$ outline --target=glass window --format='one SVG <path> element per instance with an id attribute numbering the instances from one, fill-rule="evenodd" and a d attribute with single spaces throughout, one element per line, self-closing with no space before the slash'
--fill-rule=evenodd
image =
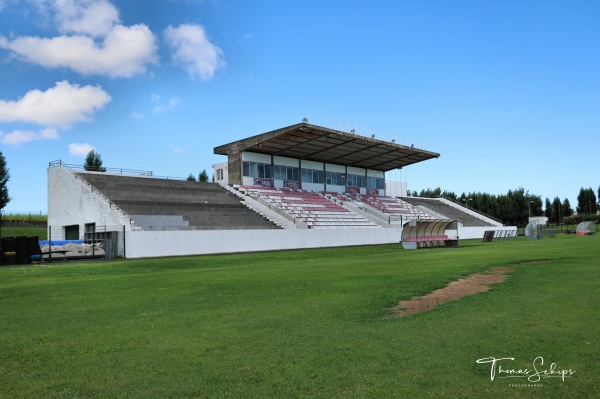
<path id="1" fill-rule="evenodd" d="M 316 182 L 322 184 L 323 182 L 323 172 L 319 170 L 320 171 L 315 171 L 314 173 L 316 176 Z"/>
<path id="2" fill-rule="evenodd" d="M 258 164 L 254 162 L 251 162 L 250 165 L 250 176 L 253 177 L 259 177 L 258 170 Z"/>
<path id="3" fill-rule="evenodd" d="M 258 178 L 271 178 L 271 165 L 269 164 L 260 163 L 248 161 L 243 161 L 243 176 Z"/>

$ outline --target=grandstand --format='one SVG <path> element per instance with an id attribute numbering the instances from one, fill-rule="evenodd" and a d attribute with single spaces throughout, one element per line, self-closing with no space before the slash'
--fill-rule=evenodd
<path id="1" fill-rule="evenodd" d="M 84 179 L 97 189 L 132 218 L 135 226 L 147 231 L 166 230 L 199 230 L 258 229 L 281 228 L 242 204 L 238 198 L 217 185 L 211 183 L 108 174 L 104 173 L 76 172 Z"/>
<path id="2" fill-rule="evenodd" d="M 461 237 L 483 236 L 482 225 L 477 225 L 467 215 L 411 202 L 411 198 L 397 198 L 386 195 L 385 172 L 437 157 L 436 153 L 313 125 L 304 122 L 214 148 L 215 154 L 227 155 L 227 163 L 215 165 L 215 176 L 218 184 L 155 177 L 152 172 L 109 169 L 103 172 L 84 171 L 58 161 L 51 163 L 48 172 L 48 221 L 51 239 L 89 238 L 89 231 L 105 231 L 107 237 L 119 237 L 123 242 L 113 244 L 121 249 L 120 255 L 126 257 L 164 256 L 393 243 L 400 243 L 404 223 L 417 220 L 423 225 L 429 220 L 460 219 L 462 224 L 474 226 L 461 231 Z M 455 231 L 438 234 L 456 240 L 459 234 Z"/>
<path id="3" fill-rule="evenodd" d="M 241 186 L 239 190 L 252 197 L 257 197 L 280 209 L 295 219 L 299 220 L 309 228 L 371 228 L 378 227 L 377 224 L 345 208 L 321 194 L 317 193 L 288 188 L 276 189 L 271 187 L 255 186 Z"/>
<path id="4" fill-rule="evenodd" d="M 407 202 L 427 213 L 437 215 L 444 218 L 457 220 L 463 227 L 487 227 L 502 226 L 501 222 L 488 216 L 457 204 L 451 201 L 441 198 L 404 197 L 401 199 Z"/>
<path id="5" fill-rule="evenodd" d="M 397 219 L 403 220 L 418 219 L 426 220 L 435 218 L 432 215 L 422 211 L 415 207 L 410 203 L 399 198 L 395 198 L 387 196 L 377 195 L 354 194 L 350 194 L 350 197 L 363 203 L 385 214 L 391 215 Z"/>

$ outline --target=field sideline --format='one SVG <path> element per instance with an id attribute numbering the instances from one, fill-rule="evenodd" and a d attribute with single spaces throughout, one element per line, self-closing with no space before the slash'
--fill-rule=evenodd
<path id="1" fill-rule="evenodd" d="M 0 398 L 293 398 L 297 397 L 342 398 L 433 398 L 441 397 L 508 398 L 591 397 L 598 385 L 597 367 L 600 357 L 597 334 L 600 329 L 600 237 L 559 236 L 538 241 L 518 240 L 487 244 L 474 241 L 461 242 L 460 248 L 407 251 L 393 245 L 210 256 L 54 264 L 50 266 L 2 267 L 0 275 Z M 401 300 L 427 293 L 461 277 L 498 266 L 545 260 L 551 262 L 517 266 L 505 282 L 493 286 L 490 291 L 461 299 L 426 312 L 402 318 L 391 318 L 391 308 Z M 503 369 L 530 369 L 538 355 L 544 358 L 537 370 L 569 370 L 575 372 L 564 380 L 555 376 L 531 383 L 532 372 L 520 378 L 490 378 L 490 364 L 476 364 L 478 358 L 515 358 L 501 363 Z"/>

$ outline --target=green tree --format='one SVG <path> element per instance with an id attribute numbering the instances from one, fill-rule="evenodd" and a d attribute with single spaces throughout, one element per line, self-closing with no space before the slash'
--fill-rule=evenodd
<path id="1" fill-rule="evenodd" d="M 562 205 L 562 210 L 563 214 L 560 216 L 563 218 L 572 216 L 574 212 L 570 204 L 570 200 L 569 202 L 568 198 L 565 198 Z"/>
<path id="2" fill-rule="evenodd" d="M 581 188 L 579 194 L 577 198 L 578 203 L 576 209 L 578 214 L 593 214 L 597 213 L 597 205 L 596 196 L 592 188 L 586 188 L 588 189 Z"/>
<path id="3" fill-rule="evenodd" d="M 86 171 L 92 171 L 105 172 L 106 168 L 102 167 L 102 163 L 101 155 L 96 152 L 95 150 L 91 150 L 87 155 L 83 166 Z"/>
<path id="4" fill-rule="evenodd" d="M 207 182 L 209 178 L 207 173 L 205 169 L 199 174 L 199 179 L 197 179 L 201 182 Z"/>
<path id="5" fill-rule="evenodd" d="M 545 201 L 545 210 L 544 214 L 548 219 L 549 222 L 556 222 L 556 219 L 553 205 L 552 204 L 549 199 L 550 198 L 546 198 Z"/>
<path id="6" fill-rule="evenodd" d="M 553 222 L 559 224 L 560 224 L 562 219 L 565 216 L 564 212 L 565 213 L 559 197 L 555 197 L 552 203 L 554 218 Z"/>
<path id="7" fill-rule="evenodd" d="M 186 180 L 189 181 L 196 181 L 196 180 L 195 176 L 191 173 L 190 173 Z"/>
<path id="8" fill-rule="evenodd" d="M 0 152 L 0 211 L 5 208 L 8 203 L 9 203 L 11 199 L 9 195 L 8 188 L 8 182 L 10 178 L 9 170 L 6 165 L 6 161 L 1 151 Z"/>

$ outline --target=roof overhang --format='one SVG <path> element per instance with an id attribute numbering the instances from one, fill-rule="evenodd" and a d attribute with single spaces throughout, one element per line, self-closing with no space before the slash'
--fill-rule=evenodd
<path id="1" fill-rule="evenodd" d="M 340 131 L 306 123 L 300 123 L 294 125 L 258 135 L 214 148 L 214 154 L 228 155 L 246 151 L 301 159 L 385 171 L 399 169 L 412 164 L 439 157 L 440 154 L 416 148 Z"/>

